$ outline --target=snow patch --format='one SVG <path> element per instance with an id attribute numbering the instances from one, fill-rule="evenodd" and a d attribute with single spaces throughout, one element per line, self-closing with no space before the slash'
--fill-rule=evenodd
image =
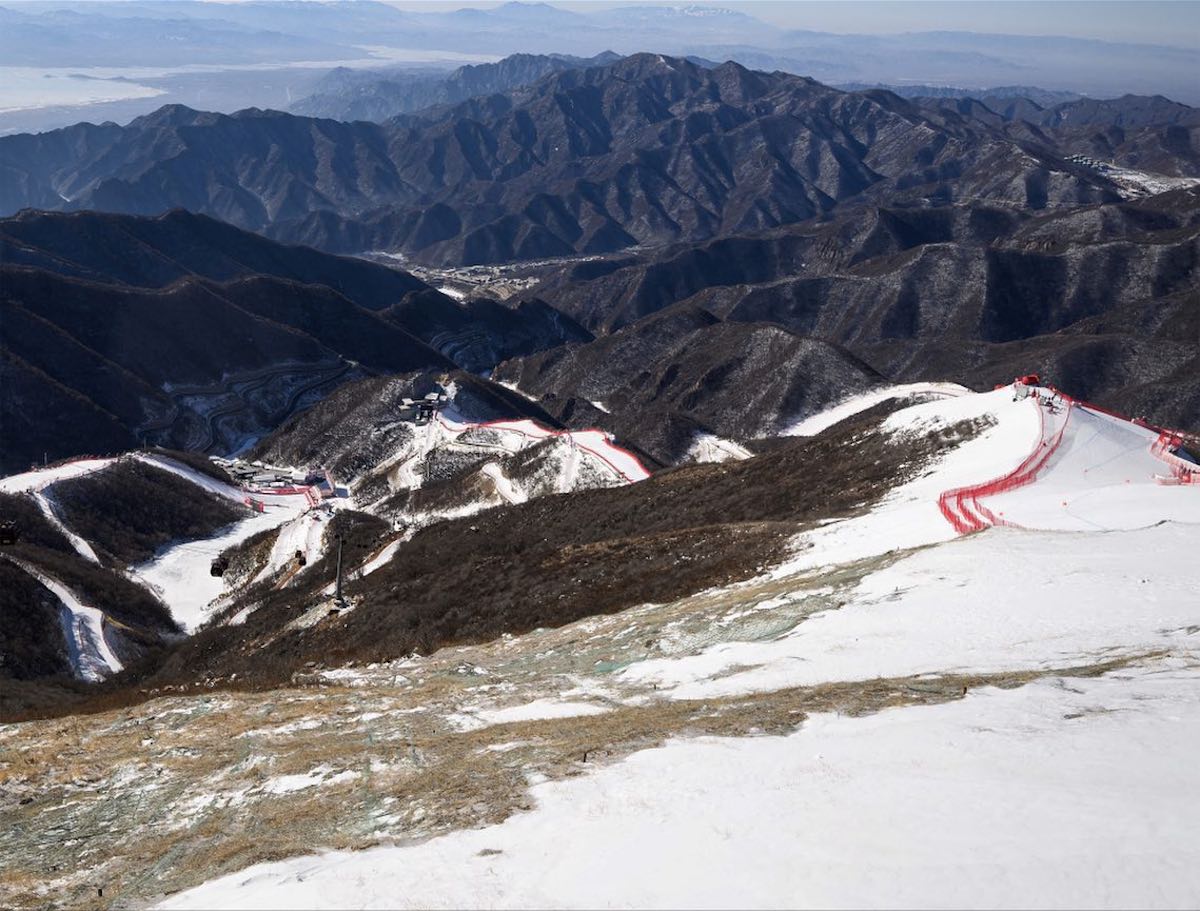
<path id="1" fill-rule="evenodd" d="M 726 440 L 709 433 L 699 432 L 695 436 L 692 444 L 684 458 L 684 462 L 705 463 L 717 463 L 734 460 L 742 460 L 750 458 L 752 454 L 749 450 L 732 441 Z"/>

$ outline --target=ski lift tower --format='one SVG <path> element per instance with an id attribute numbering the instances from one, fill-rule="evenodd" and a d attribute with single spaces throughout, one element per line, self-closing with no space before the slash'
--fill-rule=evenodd
<path id="1" fill-rule="evenodd" d="M 20 531 L 16 521 L 0 521 L 0 546 L 10 546 L 18 543 L 20 536 Z"/>

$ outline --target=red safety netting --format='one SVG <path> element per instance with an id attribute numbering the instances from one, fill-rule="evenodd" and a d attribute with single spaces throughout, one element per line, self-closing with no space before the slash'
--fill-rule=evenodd
<path id="1" fill-rule="evenodd" d="M 1176 455 L 1174 451 L 1182 446 L 1182 437 L 1177 433 L 1162 431 L 1152 445 L 1151 451 L 1154 456 L 1168 465 L 1171 470 L 1171 476 L 1157 478 L 1160 484 L 1200 484 L 1200 466 Z"/>
<path id="2" fill-rule="evenodd" d="M 1200 466 L 1176 455 L 1174 451 L 1182 445 L 1184 433 L 1159 427 L 1139 418 L 1132 418 L 1112 410 L 1077 399 L 1048 384 L 1042 384 L 1043 388 L 1066 403 L 1067 411 L 1061 427 L 1049 435 L 1044 407 L 1045 401 L 1036 388 L 1029 391 L 1029 398 L 1038 407 L 1039 419 L 1038 441 L 1034 449 L 1015 469 L 989 481 L 944 491 L 939 497 L 938 506 L 944 517 L 959 534 L 966 534 L 993 525 L 1010 524 L 983 505 L 981 499 L 1031 484 L 1061 444 L 1067 426 L 1074 410 L 1081 408 L 1157 432 L 1157 437 L 1150 447 L 1151 453 L 1171 468 L 1170 476 L 1156 478 L 1162 484 L 1200 484 Z M 1015 389 L 1022 386 L 1021 377 L 1013 384 Z"/>
<path id="3" fill-rule="evenodd" d="M 1034 448 L 1016 468 L 1002 475 L 985 482 L 944 491 L 939 497 L 938 506 L 943 515 L 959 534 L 964 534 L 980 530 L 990 525 L 1007 524 L 978 501 L 984 498 L 1006 492 L 1032 483 L 1060 445 L 1075 404 L 1073 400 L 1067 399 L 1067 412 L 1059 428 L 1049 436 L 1044 407 L 1035 393 L 1030 399 L 1038 410 L 1039 430 Z"/>

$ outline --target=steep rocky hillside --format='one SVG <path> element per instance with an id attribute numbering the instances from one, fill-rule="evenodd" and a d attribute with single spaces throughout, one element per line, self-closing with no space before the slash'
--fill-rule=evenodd
<path id="1" fill-rule="evenodd" d="M 562 347 L 500 365 L 493 378 L 516 387 L 570 426 L 602 426 L 653 455 L 660 463 L 673 464 L 689 459 L 712 438 L 743 442 L 777 433 L 788 424 L 883 382 L 883 376 L 839 346 L 797 334 L 777 324 L 723 321 L 694 303 L 682 303 L 645 318 L 589 344 Z"/>
<path id="2" fill-rule="evenodd" d="M 727 238 L 647 254 L 564 266 L 533 291 L 599 332 L 625 337 L 641 318 L 684 302 L 725 320 L 755 324 L 766 321 L 844 349 L 893 381 L 949 378 L 981 389 L 1036 368 L 1107 404 L 1170 423 L 1200 426 L 1200 328 L 1196 322 L 1200 252 L 1200 188 L 1128 202 L 1041 213 L 977 204 L 922 209 L 870 208 L 832 221 Z M 535 375 L 558 353 L 502 368 L 506 376 L 528 375 L 532 393 L 545 394 Z"/>
<path id="3" fill-rule="evenodd" d="M 0 352 L 3 381 L 0 391 L 0 471 L 18 470 L 41 458 L 123 450 L 147 442 L 200 450 L 232 450 L 261 435 L 346 380 L 370 374 L 455 366 L 484 371 L 506 357 L 534 352 L 567 340 L 587 340 L 590 334 L 550 307 L 533 303 L 510 309 L 491 300 L 465 304 L 441 294 L 407 273 L 380 265 L 282 245 L 202 216 L 178 211 L 156 218 L 80 213 L 26 213 L 0 222 Z"/>

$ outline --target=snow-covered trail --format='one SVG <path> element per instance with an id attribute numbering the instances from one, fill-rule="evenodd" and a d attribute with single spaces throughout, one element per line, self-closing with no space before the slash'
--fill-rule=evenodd
<path id="1" fill-rule="evenodd" d="M 802 537 L 796 558 L 777 570 L 780 575 L 877 556 L 892 550 L 925 546 L 992 525 L 1012 525 L 1041 530 L 1110 530 L 1139 528 L 1165 521 L 1200 525 L 1200 484 L 1161 484 L 1173 467 L 1153 450 L 1159 432 L 1070 400 L 1053 390 L 1041 389 L 1038 397 L 1015 395 L 1011 385 L 989 392 L 952 395 L 897 411 L 882 422 L 882 430 L 896 434 L 923 434 L 964 421 L 984 422 L 984 430 L 941 455 L 921 476 L 892 490 L 866 515 L 833 522 Z M 1053 411 L 1044 402 L 1052 396 L 1057 396 Z"/>
<path id="2" fill-rule="evenodd" d="M 167 458 L 143 453 L 136 453 L 132 457 L 154 468 L 169 472 L 209 492 L 221 497 L 243 503 L 247 495 L 245 491 L 234 485 L 220 481 L 191 467 Z"/>
<path id="3" fill-rule="evenodd" d="M 288 523 L 309 509 L 309 500 L 301 495 L 277 495 L 255 497 L 264 504 L 264 511 L 228 526 L 209 538 L 183 542 L 169 548 L 151 560 L 132 569 L 131 574 L 158 594 L 167 606 L 176 622 L 187 632 L 193 632 L 212 616 L 214 603 L 225 591 L 223 578 L 211 576 L 211 563 L 220 553 L 258 533 Z M 155 468 L 167 471 L 217 496 L 243 504 L 247 495 L 242 489 L 167 458 L 137 453 L 134 457 Z"/>
<path id="4" fill-rule="evenodd" d="M 29 492 L 45 517 L 69 542 L 79 555 L 90 562 L 98 564 L 100 561 L 92 546 L 83 538 L 72 531 L 60 520 L 53 510 L 53 506 L 45 492 L 44 485 L 33 489 Z"/>
<path id="5" fill-rule="evenodd" d="M 1200 485 L 1165 485 L 1159 480 L 1171 473 L 1168 463 L 1155 452 L 1159 431 L 1072 402 L 1047 418 L 1046 436 L 1049 457 L 1028 483 L 977 500 L 986 524 L 1010 524 L 1028 528 L 1068 530 L 1106 530 L 1140 528 L 1166 521 L 1200 524 Z M 1029 406 L 1047 410 L 1031 398 Z"/>
<path id="6" fill-rule="evenodd" d="M 816 414 L 787 426 L 779 434 L 783 436 L 813 436 L 838 423 L 890 399 L 899 399 L 917 396 L 923 396 L 937 399 L 950 398 L 971 394 L 971 390 L 954 383 L 921 382 L 889 386 L 848 398 Z"/>
<path id="7" fill-rule="evenodd" d="M 75 460 L 59 465 L 0 478 L 0 492 L 12 494 L 27 494 L 32 497 L 47 520 L 67 539 L 78 554 L 92 563 L 100 562 L 94 550 L 87 541 L 69 529 L 53 511 L 53 505 L 45 492 L 46 488 L 57 482 L 81 477 L 106 468 L 115 463 L 117 458 L 100 458 Z"/>
<path id="8" fill-rule="evenodd" d="M 56 482 L 82 476 L 106 468 L 118 460 L 115 456 L 91 459 L 79 459 L 59 465 L 8 476 L 0 479 L 0 492 L 9 493 L 25 493 L 47 486 Z"/>
<path id="9" fill-rule="evenodd" d="M 212 603 L 225 592 L 223 578 L 211 576 L 211 562 L 223 551 L 260 532 L 275 528 L 296 518 L 309 508 L 308 500 L 301 496 L 279 496 L 268 498 L 264 511 L 226 527 L 212 537 L 179 543 L 167 549 L 151 560 L 132 568 L 130 572 L 134 578 L 154 591 L 167 606 L 174 620 L 187 632 L 192 632 L 209 619 L 213 611 Z"/>
<path id="10" fill-rule="evenodd" d="M 948 396 L 897 411 L 881 422 L 882 431 L 896 435 L 925 435 L 952 427 L 961 422 L 983 422 L 983 430 L 942 454 L 927 471 L 892 490 L 867 514 L 832 522 L 800 537 L 795 557 L 773 572 L 778 576 L 879 556 L 892 550 L 914 548 L 952 539 L 958 534 L 939 508 L 939 498 L 946 491 L 1003 475 L 1021 463 L 1040 439 L 1041 425 L 1037 410 L 1026 402 L 1014 401 L 1011 387 L 984 393 L 967 393 Z"/>
<path id="11" fill-rule="evenodd" d="M 265 565 L 252 582 L 261 580 L 291 565 L 293 570 L 276 584 L 281 588 L 300 569 L 314 564 L 321 558 L 325 533 L 327 529 L 328 515 L 311 510 L 288 519 L 282 526 Z M 295 557 L 298 553 L 304 556 L 304 564 L 298 564 Z"/>
<path id="12" fill-rule="evenodd" d="M 1177 662 L 1091 679 L 1048 679 L 1013 690 L 982 688 L 951 704 L 890 709 L 868 717 L 813 715 L 791 736 L 677 740 L 591 773 L 532 787 L 536 807 L 497 826 L 456 832 L 415 845 L 329 853 L 252 867 L 167 899 L 162 908 L 692 907 L 906 908 L 911 907 L 1187 907 L 1200 892 L 1200 763 L 1179 760 L 1200 751 L 1200 673 Z"/>
<path id="13" fill-rule="evenodd" d="M 76 677 L 87 682 L 97 682 L 123 669 L 123 665 L 110 646 L 105 636 L 104 625 L 105 617 L 102 611 L 82 602 L 76 594 L 60 581 L 24 561 L 13 561 L 55 595 L 61 603 L 60 620 L 71 666 Z"/>
<path id="14" fill-rule="evenodd" d="M 560 437 L 566 438 L 579 452 L 588 456 L 599 463 L 608 471 L 625 482 L 630 483 L 646 479 L 651 473 L 633 453 L 614 444 L 610 435 L 600 430 L 565 431 L 549 429 L 530 419 L 472 422 L 447 411 L 439 414 L 437 422 L 452 435 L 457 436 L 469 430 L 483 428 L 502 435 L 513 435 L 524 440 L 540 441 Z M 508 451 L 517 452 L 525 446 L 519 442 Z"/>
<path id="15" fill-rule="evenodd" d="M 518 489 L 502 471 L 497 464 L 489 462 L 482 465 L 481 472 L 491 480 L 498 494 L 509 504 L 517 504 L 526 502 L 527 497 L 524 491 Z"/>

